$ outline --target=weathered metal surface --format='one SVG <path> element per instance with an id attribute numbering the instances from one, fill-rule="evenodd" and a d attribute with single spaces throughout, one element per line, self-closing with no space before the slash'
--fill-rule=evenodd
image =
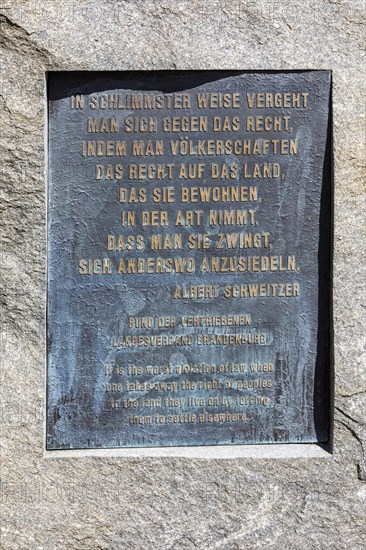
<path id="1" fill-rule="evenodd" d="M 47 445 L 48 449 L 327 441 L 328 436 L 329 376 L 329 249 L 330 229 L 329 114 L 330 73 L 323 71 L 291 73 L 166 72 L 162 73 L 54 73 L 49 77 L 48 304 L 48 397 Z M 227 94 L 210 96 L 211 106 L 199 108 L 198 94 Z M 146 104 L 141 106 L 133 95 L 140 94 Z"/>

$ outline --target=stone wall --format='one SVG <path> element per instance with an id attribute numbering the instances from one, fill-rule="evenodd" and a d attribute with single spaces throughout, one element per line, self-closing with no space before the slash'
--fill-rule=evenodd
<path id="1" fill-rule="evenodd" d="M 141 548 L 226 550 L 263 548 L 322 549 L 362 549 L 365 544 L 365 411 L 366 377 L 363 362 L 365 354 L 365 329 L 361 303 L 364 296 L 365 230 L 363 206 L 365 155 L 364 77 L 365 73 L 365 0 L 288 0 L 280 1 L 212 0 L 113 0 L 5 1 L 0 7 L 1 37 L 1 138 L 2 174 L 1 263 L 2 288 L 1 311 L 1 547 L 5 549 L 94 549 Z M 334 449 L 309 446 L 261 446 L 257 448 L 153 451 L 127 454 L 121 451 L 45 453 L 45 409 L 46 169 L 46 72 L 62 70 L 152 70 L 225 69 L 260 70 L 331 69 L 333 73 L 334 196 L 333 307 L 334 329 Z"/>

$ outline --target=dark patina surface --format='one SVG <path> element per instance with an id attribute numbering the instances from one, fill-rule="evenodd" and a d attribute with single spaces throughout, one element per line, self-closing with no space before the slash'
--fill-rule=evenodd
<path id="1" fill-rule="evenodd" d="M 48 295 L 47 449 L 114 447 L 202 445 L 327 441 L 329 428 L 330 211 L 329 124 L 330 73 L 323 71 L 276 73 L 232 73 L 218 72 L 110 73 L 54 73 L 49 76 Z M 200 267 L 203 257 L 211 257 L 296 256 L 296 268 L 285 272 L 275 270 L 209 273 L 161 273 L 117 274 L 120 258 L 190 258 Z M 241 93 L 241 109 L 154 109 L 90 109 L 89 95 L 117 94 L 121 97 L 138 92 L 155 94 L 188 92 L 194 97 L 197 92 Z M 129 180 L 125 176 L 120 180 L 95 180 L 95 165 L 145 163 L 178 165 L 223 163 L 239 165 L 238 179 L 211 179 L 208 172 L 201 179 Z M 254 140 L 298 139 L 297 155 L 274 155 L 270 150 L 265 154 L 194 157 L 170 153 L 169 141 L 209 139 Z M 166 116 L 238 116 L 242 122 L 247 115 L 291 116 L 291 131 L 244 131 L 214 131 L 210 123 L 208 132 L 162 132 L 160 122 Z M 182 203 L 181 187 L 257 186 L 259 200 L 251 203 Z M 171 235 L 177 233 L 183 235 L 183 250 L 107 250 L 107 235 L 143 235 L 147 244 L 151 235 Z M 121 129 L 126 117 L 158 117 L 157 133 L 87 133 L 87 118 L 117 117 Z M 307 108 L 268 107 L 248 110 L 245 93 L 293 93 L 302 91 L 310 94 Z M 151 201 L 126 205 L 119 202 L 119 187 L 129 189 L 175 187 L 175 203 L 155 204 Z M 271 248 L 216 249 L 220 233 L 269 232 Z M 258 226 L 210 226 L 207 221 L 209 209 L 254 209 Z M 82 140 L 127 140 L 127 156 L 115 158 L 82 157 Z M 225 296 L 225 286 L 292 284 L 286 295 L 264 296 L 235 298 Z M 178 345 L 118 346 L 125 337 L 174 336 L 191 337 Z M 164 140 L 164 155 L 152 157 L 131 156 L 129 144 L 134 140 Z M 254 163 L 281 163 L 281 177 L 244 179 L 243 163 L 252 176 Z M 111 274 L 79 274 L 80 259 L 107 259 L 112 263 Z M 154 227 L 139 223 L 142 211 L 167 211 L 171 224 Z M 176 211 L 202 211 L 200 225 L 174 226 Z M 213 326 L 206 319 L 243 315 L 251 319 L 248 326 Z M 188 235 L 207 234 L 211 244 L 208 250 L 188 249 Z M 121 227 L 121 214 L 123 209 L 136 212 L 137 226 Z M 84 94 L 84 109 L 70 110 L 71 95 Z M 216 336 L 244 335 L 241 344 L 227 338 L 213 345 Z M 143 318 L 146 327 L 133 328 L 131 318 Z M 255 371 L 253 365 L 272 365 L 272 370 Z M 300 290 L 299 296 L 290 296 L 295 284 Z M 176 319 L 176 326 L 169 326 L 167 319 Z M 181 318 L 196 317 L 191 324 Z M 174 297 L 177 287 L 182 295 Z"/>

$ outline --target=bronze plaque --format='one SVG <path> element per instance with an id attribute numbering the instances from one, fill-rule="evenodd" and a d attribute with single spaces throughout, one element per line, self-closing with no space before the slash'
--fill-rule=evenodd
<path id="1" fill-rule="evenodd" d="M 86 73 L 49 73 L 48 304 L 47 449 L 207 445 L 290 442 L 327 442 L 329 429 L 330 298 L 330 73 L 326 71 L 280 72 L 171 72 Z"/>

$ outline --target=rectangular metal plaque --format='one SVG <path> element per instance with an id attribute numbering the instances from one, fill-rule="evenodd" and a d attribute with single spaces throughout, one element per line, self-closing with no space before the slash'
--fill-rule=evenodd
<path id="1" fill-rule="evenodd" d="M 329 428 L 330 208 L 330 170 L 329 119 L 330 73 L 326 71 L 282 72 L 171 72 L 89 73 L 53 73 L 49 74 L 48 301 L 47 449 L 115 447 L 173 446 L 327 441 Z"/>

